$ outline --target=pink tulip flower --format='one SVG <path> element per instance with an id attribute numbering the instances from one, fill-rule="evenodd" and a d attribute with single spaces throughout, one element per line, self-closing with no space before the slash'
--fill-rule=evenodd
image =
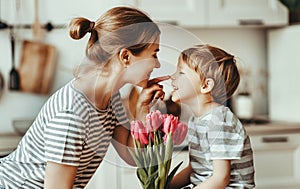
<path id="1" fill-rule="evenodd" d="M 177 128 L 173 134 L 173 143 L 174 145 L 178 145 L 182 143 L 184 140 L 186 136 L 188 130 L 188 126 L 182 122 L 180 122 L 177 124 Z"/>
<path id="2" fill-rule="evenodd" d="M 162 113 L 158 110 L 151 112 L 146 115 L 146 127 L 148 130 L 150 132 L 158 130 L 161 126 L 163 122 L 163 120 L 164 118 Z"/>
<path id="3" fill-rule="evenodd" d="M 178 121 L 178 117 L 175 116 L 171 114 L 166 114 L 164 120 L 163 127 L 163 131 L 166 135 L 170 133 L 174 133 L 177 127 Z"/>
<path id="4" fill-rule="evenodd" d="M 144 126 L 142 121 L 138 120 L 136 121 L 132 121 L 131 124 L 131 134 L 134 138 L 136 140 L 141 142 L 141 144 L 145 144 L 147 145 L 149 141 L 148 140 L 148 133 L 145 127 Z"/>

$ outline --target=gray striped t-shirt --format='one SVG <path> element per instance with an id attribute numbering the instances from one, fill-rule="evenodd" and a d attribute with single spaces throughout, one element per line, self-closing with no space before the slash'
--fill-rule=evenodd
<path id="1" fill-rule="evenodd" d="M 237 118 L 230 110 L 230 109 L 224 106 L 219 106 L 214 108 L 208 113 L 200 117 L 192 116 L 189 121 L 189 129 L 188 133 L 189 147 L 190 161 L 193 171 L 190 177 L 192 183 L 196 185 L 208 179 L 213 173 L 212 161 L 215 159 L 222 159 L 231 160 L 231 171 L 230 182 L 227 188 L 254 188 L 255 184 L 254 179 L 253 154 L 249 137 L 241 123 Z"/>
<path id="2" fill-rule="evenodd" d="M 120 94 L 118 93 L 112 96 L 110 104 L 106 110 L 99 110 L 80 92 L 74 88 L 71 81 L 51 96 L 41 110 L 34 122 L 20 142 L 16 150 L 6 157 L 0 160 L 0 184 L 7 189 L 12 188 L 43 188 L 46 162 L 50 161 L 79 167 L 75 179 L 74 188 L 84 188 L 92 176 L 103 159 L 111 140 L 115 127 L 121 125 L 128 125 L 128 120 L 120 98 Z M 27 110 L 30 111 L 30 106 Z"/>

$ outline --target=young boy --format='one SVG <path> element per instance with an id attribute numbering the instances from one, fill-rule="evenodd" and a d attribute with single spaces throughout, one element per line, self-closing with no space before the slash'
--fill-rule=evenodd
<path id="1" fill-rule="evenodd" d="M 241 123 L 228 107 L 224 106 L 225 101 L 231 97 L 239 85 L 240 77 L 234 56 L 229 54 L 222 49 L 208 45 L 201 45 L 185 50 L 180 54 L 176 73 L 172 75 L 172 85 L 174 89 L 172 96 L 174 102 L 180 102 L 187 105 L 191 108 L 193 115 L 189 120 L 189 130 L 188 134 L 190 163 L 187 167 L 176 175 L 172 181 L 170 187 L 171 189 L 180 188 L 185 186 L 191 184 L 197 189 L 246 188 L 255 188 L 254 178 L 253 155 L 250 140 Z"/>

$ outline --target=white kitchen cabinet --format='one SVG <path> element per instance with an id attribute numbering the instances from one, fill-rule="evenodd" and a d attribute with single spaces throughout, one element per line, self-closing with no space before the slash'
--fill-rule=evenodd
<path id="1" fill-rule="evenodd" d="M 178 25 L 183 26 L 206 26 L 206 0 L 136 0 L 136 7 L 140 8 L 146 12 L 155 20 L 159 22 L 164 22 Z"/>
<path id="2" fill-rule="evenodd" d="M 121 5 L 126 5 L 139 8 L 149 14 L 155 21 L 175 24 L 184 27 L 208 27 L 223 26 L 228 27 L 244 25 L 258 25 L 262 24 L 265 26 L 282 26 L 288 24 L 288 11 L 286 7 L 281 4 L 278 0 L 91 0 L 87 2 L 80 0 L 67 0 L 63 1 L 57 0 L 51 0 L 43 1 L 39 0 L 39 18 L 42 23 L 50 22 L 54 24 L 63 24 L 67 25 L 72 18 L 80 16 L 95 20 L 99 18 L 105 11 L 113 7 Z M 5 0 L 1 3 L 6 8 L 1 11 L 2 19 L 11 24 L 16 23 L 21 24 L 32 24 L 34 20 L 34 0 L 15 1 Z M 18 11 L 16 9 L 16 2 L 19 2 L 20 7 Z"/>
<path id="3" fill-rule="evenodd" d="M 117 189 L 141 189 L 140 181 L 138 179 L 136 175 L 136 168 L 130 167 L 123 167 L 119 166 L 118 170 L 119 176 L 118 175 L 120 183 L 119 186 L 121 186 Z M 188 165 L 189 159 L 188 151 L 174 151 L 173 153 L 173 157 L 171 165 L 171 170 L 176 166 L 182 161 L 183 161 L 182 165 L 181 165 L 176 173 L 177 173 Z"/>
<path id="4" fill-rule="evenodd" d="M 300 133 L 295 133 L 293 134 L 284 134 L 264 135 L 260 135 L 250 136 L 254 154 L 255 178 L 257 186 L 256 189 L 300 189 Z"/>
<path id="5" fill-rule="evenodd" d="M 281 4 L 278 0 L 208 0 L 208 22 L 210 27 L 221 26 L 227 27 L 234 26 L 267 26 L 283 26 L 288 24 L 288 11 L 286 7 Z"/>
<path id="6" fill-rule="evenodd" d="M 65 1 L 57 0 L 38 0 L 38 6 L 39 10 L 38 14 L 40 22 L 44 24 L 49 21 L 54 24 L 68 24 L 71 19 L 75 17 L 85 17 L 91 20 L 95 21 L 107 10 L 113 7 L 120 5 L 126 5 L 131 6 L 135 4 L 135 0 L 91 0 L 87 1 L 79 0 L 63 0 Z M 34 0 L 20 0 L 16 1 L 6 0 L 2 0 L 1 5 L 6 8 L 2 8 L 1 13 L 2 19 L 11 24 L 17 23 L 18 24 L 32 24 L 34 20 Z M 17 9 L 16 2 L 19 2 L 19 9 Z"/>
<path id="7" fill-rule="evenodd" d="M 269 97 L 269 116 L 271 120 L 279 121 L 300 122 L 300 113 L 299 109 L 300 103 L 299 97 L 300 89 L 299 84 L 300 76 L 299 72 L 300 68 L 298 53 L 299 55 L 300 41 L 299 33 L 300 29 L 300 25 L 295 25 L 293 26 L 285 27 L 285 28 L 269 30 L 267 34 L 268 61 L 269 73 L 269 91 L 268 89 Z"/>

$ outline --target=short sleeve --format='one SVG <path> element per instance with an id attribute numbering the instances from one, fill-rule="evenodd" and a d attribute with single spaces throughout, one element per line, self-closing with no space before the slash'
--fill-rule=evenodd
<path id="1" fill-rule="evenodd" d="M 210 124 L 208 128 L 207 136 L 209 144 L 210 154 L 211 159 L 240 159 L 244 148 L 245 132 L 241 124 L 231 112 L 230 115 L 226 115 L 225 117 L 221 116 L 213 115 Z"/>
<path id="2" fill-rule="evenodd" d="M 129 125 L 129 121 L 127 116 L 125 108 L 121 100 L 121 97 L 119 92 L 114 95 L 113 95 L 111 103 L 112 105 L 113 111 L 115 115 L 118 122 L 117 126 L 127 126 Z"/>
<path id="3" fill-rule="evenodd" d="M 80 159 L 85 138 L 86 133 L 84 124 L 83 120 L 72 112 L 68 111 L 58 112 L 47 124 L 45 128 L 45 161 L 50 161 L 58 163 L 70 165 L 74 166 L 78 166 L 80 162 Z"/>

